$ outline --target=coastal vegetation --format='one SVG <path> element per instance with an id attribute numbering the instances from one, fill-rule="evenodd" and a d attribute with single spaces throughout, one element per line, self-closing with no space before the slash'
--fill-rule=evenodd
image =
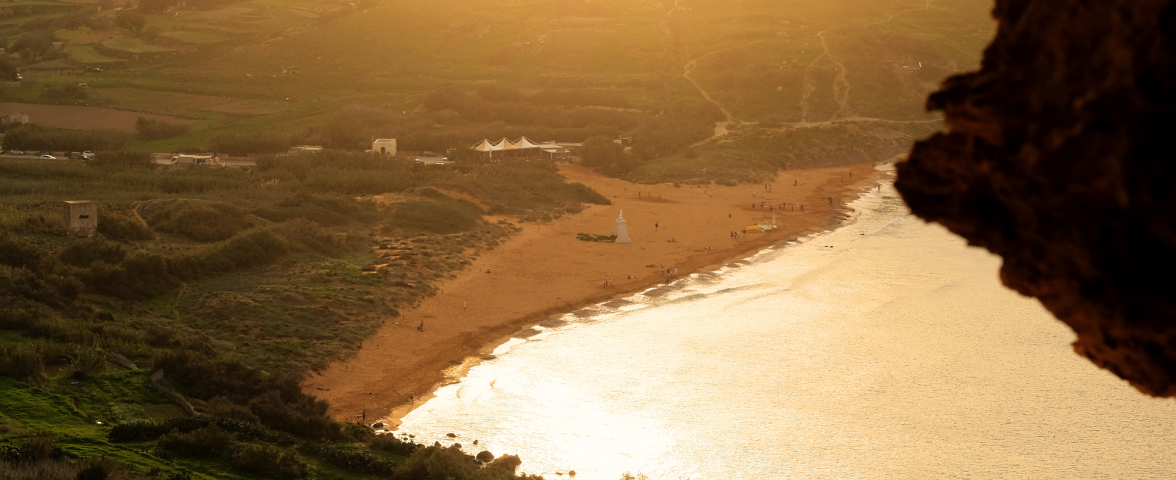
<path id="1" fill-rule="evenodd" d="M 454 275 L 527 222 L 545 222 L 609 200 L 585 185 L 566 182 L 547 161 L 489 161 L 465 148 L 482 139 L 519 138 L 580 144 L 581 161 L 604 174 L 637 183 L 724 184 L 761 181 L 780 170 L 886 160 L 942 125 L 923 111 L 923 98 L 944 76 L 978 63 L 974 54 L 992 33 L 986 10 L 965 2 L 800 2 L 687 0 L 668 2 L 526 0 L 506 3 L 468 0 L 320 2 L 260 0 L 133 0 L 124 4 L 18 0 L 0 7 L 0 75 L 4 102 L 116 108 L 143 116 L 120 132 L 103 117 L 72 129 L 51 127 L 45 118 L 6 129 L 4 149 L 97 151 L 88 164 L 0 161 L 0 474 L 90 478 L 516 478 L 517 457 L 479 463 L 457 449 L 417 445 L 329 419 L 325 404 L 298 389 L 299 378 L 353 355 L 381 324 L 435 292 L 437 281 Z M 256 165 L 243 169 L 157 168 L 150 153 L 197 151 L 251 158 Z M 99 202 L 98 233 L 91 239 L 69 236 L 59 203 L 77 198 Z M 457 164 L 428 166 L 363 153 L 375 138 L 397 138 L 402 152 L 443 151 Z M 319 154 L 286 154 L 293 145 L 323 145 Z M 586 242 L 610 238 L 581 233 Z"/>
<path id="2" fill-rule="evenodd" d="M 455 449 L 418 445 L 328 418 L 326 403 L 301 391 L 302 376 L 351 355 L 380 324 L 434 292 L 434 282 L 466 267 L 470 258 L 515 231 L 515 222 L 548 220 L 606 199 L 585 186 L 565 183 L 548 164 L 528 162 L 423 169 L 407 161 L 330 151 L 321 154 L 261 159 L 257 168 L 168 170 L 147 166 L 11 161 L 0 164 L 0 357 L 0 441 L 5 469 L 57 468 L 64 472 L 104 469 L 157 478 L 434 478 L 441 467 L 453 478 L 513 479 L 517 460 L 505 457 L 483 464 Z M 71 237 L 61 218 L 61 199 L 92 198 L 99 202 L 99 232 L 92 238 Z M 487 221 L 488 209 L 514 219 Z"/>

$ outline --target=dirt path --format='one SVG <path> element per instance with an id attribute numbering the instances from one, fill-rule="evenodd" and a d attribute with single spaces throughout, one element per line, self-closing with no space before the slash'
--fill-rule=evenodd
<path id="1" fill-rule="evenodd" d="M 827 121 L 832 121 L 845 112 L 849 101 L 849 85 L 846 79 L 846 69 L 843 64 L 831 55 L 824 35 L 828 30 L 817 32 L 823 52 L 806 67 L 804 74 L 802 96 L 799 105 L 801 109 L 801 124 L 808 124 L 807 118 L 810 109 L 809 100 L 812 93 L 818 89 L 811 75 L 812 69 L 823 59 L 827 59 L 838 69 L 831 87 L 835 100 L 839 105 L 839 110 Z"/>

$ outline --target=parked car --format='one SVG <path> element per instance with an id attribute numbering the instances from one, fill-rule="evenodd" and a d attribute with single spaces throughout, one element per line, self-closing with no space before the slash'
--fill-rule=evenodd
<path id="1" fill-rule="evenodd" d="M 54 156 L 50 154 L 42 154 L 41 156 L 40 154 L 40 159 L 47 160 L 54 160 L 58 159 Z"/>
<path id="2" fill-rule="evenodd" d="M 22 150 L 18 149 L 13 149 L 9 151 L 9 154 L 14 155 L 24 155 L 24 153 Z"/>

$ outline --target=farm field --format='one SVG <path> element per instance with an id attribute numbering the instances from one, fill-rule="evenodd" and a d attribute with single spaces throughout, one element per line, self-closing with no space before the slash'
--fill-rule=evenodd
<path id="1" fill-rule="evenodd" d="M 199 9 L 174 6 L 144 14 L 146 22 L 138 32 L 116 25 L 117 10 L 94 11 L 78 4 L 31 2 L 19 22 L 0 24 L 0 33 L 12 45 L 36 33 L 39 24 L 61 45 L 43 61 L 29 60 L 29 81 L 5 92 L 10 100 L 95 105 L 195 119 L 187 136 L 165 141 L 132 141 L 127 148 L 147 150 L 183 145 L 199 146 L 224 133 L 277 132 L 333 148 L 358 149 L 360 137 L 397 136 L 406 150 L 441 150 L 490 137 L 528 135 L 575 143 L 594 135 L 630 135 L 652 139 L 649 146 L 637 148 L 643 161 L 678 154 L 698 143 L 774 137 L 789 129 L 881 122 L 880 134 L 910 137 L 901 123 L 925 124 L 936 119 L 923 111 L 923 99 L 944 77 L 977 66 L 981 49 L 994 32 L 986 2 L 970 0 L 810 1 L 797 2 L 686 0 L 650 2 L 603 0 L 581 5 L 551 0 L 527 0 L 507 3 L 451 0 L 424 3 L 393 0 L 352 3 L 252 0 Z M 429 98 L 443 88 L 468 93 L 489 105 L 438 105 Z M 83 95 L 56 97 L 45 92 L 79 83 L 91 86 Z M 637 112 L 627 117 L 585 114 L 588 108 L 619 108 Z M 828 152 L 832 144 L 796 145 L 800 151 Z M 361 133 L 339 135 L 353 122 L 367 122 Z M 379 118 L 354 113 L 355 108 L 380 110 Z M 784 167 L 782 159 L 759 158 Z M 737 126 L 742 136 L 726 137 Z M 528 101 L 516 95 L 541 95 Z"/>

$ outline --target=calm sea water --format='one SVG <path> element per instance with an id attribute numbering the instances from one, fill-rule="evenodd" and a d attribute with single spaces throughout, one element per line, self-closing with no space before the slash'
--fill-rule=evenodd
<path id="1" fill-rule="evenodd" d="M 499 346 L 496 358 L 473 367 L 459 383 L 441 388 L 436 397 L 408 415 L 400 430 L 421 442 L 461 443 L 469 453 L 519 454 L 524 460 L 522 470 L 555 478 L 574 469 L 577 479 L 617 479 L 626 471 L 656 479 L 911 478 L 1176 478 L 1176 403 L 1148 398 L 1071 352 L 1072 333 L 1034 301 L 1003 288 L 997 278 L 999 259 L 909 215 L 889 185 L 856 201 L 859 219 L 848 226 L 757 255 L 739 265 L 564 316 L 565 325 L 539 328 L 542 333 Z"/>

